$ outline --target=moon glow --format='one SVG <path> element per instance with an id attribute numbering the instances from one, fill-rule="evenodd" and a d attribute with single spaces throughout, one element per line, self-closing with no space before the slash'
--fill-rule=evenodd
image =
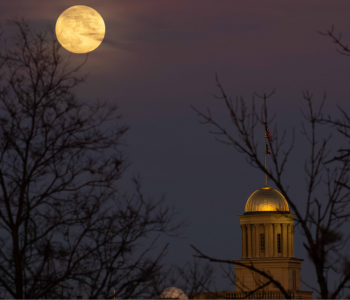
<path id="1" fill-rule="evenodd" d="M 59 17 L 56 23 L 55 31 L 59 43 L 67 50 L 74 53 L 87 53 L 93 51 L 101 44 L 105 34 L 105 24 L 103 19 L 97 11 L 87 6 L 81 5 L 73 6 L 65 10 Z"/>

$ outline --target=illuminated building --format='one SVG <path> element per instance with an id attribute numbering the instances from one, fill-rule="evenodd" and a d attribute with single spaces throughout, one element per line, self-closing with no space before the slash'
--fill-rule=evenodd
<path id="1" fill-rule="evenodd" d="M 295 215 L 290 213 L 287 201 L 281 193 L 270 187 L 264 187 L 254 192 L 248 199 L 245 208 L 245 213 L 239 216 L 242 235 L 242 258 L 231 260 L 244 265 L 235 265 L 236 273 L 236 291 L 228 292 L 202 293 L 192 294 L 190 298 L 204 299 L 215 298 L 268 298 L 272 299 L 285 298 L 279 288 L 272 283 L 268 284 L 269 280 L 262 275 L 243 266 L 253 266 L 257 269 L 263 271 L 273 277 L 274 280 L 278 281 L 287 292 L 291 298 L 295 298 L 312 299 L 312 292 L 306 291 L 301 291 L 301 266 L 303 259 L 294 258 L 294 238 L 293 234 L 294 220 Z"/>

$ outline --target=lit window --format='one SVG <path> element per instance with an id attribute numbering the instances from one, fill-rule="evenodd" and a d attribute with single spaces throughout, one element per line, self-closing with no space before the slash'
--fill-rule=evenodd
<path id="1" fill-rule="evenodd" d="M 278 253 L 281 253 L 281 234 L 277 234 L 277 247 Z"/>
<path id="2" fill-rule="evenodd" d="M 265 234 L 260 234 L 260 251 L 261 253 L 265 253 Z"/>

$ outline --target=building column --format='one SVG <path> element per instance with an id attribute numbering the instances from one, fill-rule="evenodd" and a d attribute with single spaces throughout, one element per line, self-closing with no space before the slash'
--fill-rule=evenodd
<path id="1" fill-rule="evenodd" d="M 269 240 L 270 241 L 268 246 L 269 250 L 269 256 L 273 257 L 273 224 L 268 224 Z"/>
<path id="2" fill-rule="evenodd" d="M 251 251 L 252 257 L 255 257 L 256 249 L 255 251 L 256 247 L 256 242 L 255 244 L 256 240 L 255 236 L 256 234 L 256 226 L 255 228 L 254 224 L 251 225 L 252 231 L 252 253 Z"/>
<path id="3" fill-rule="evenodd" d="M 247 236 L 248 240 L 247 242 L 248 258 L 252 258 L 252 226 L 253 225 L 249 224 L 247 226 Z"/>
<path id="4" fill-rule="evenodd" d="M 268 231 L 269 224 L 264 224 L 265 228 L 265 257 L 269 257 L 269 250 L 268 252 L 269 248 L 268 246 L 269 244 L 269 229 Z"/>
<path id="5" fill-rule="evenodd" d="M 287 257 L 287 224 L 282 224 L 282 244 L 283 242 L 282 249 L 282 257 Z"/>
<path id="6" fill-rule="evenodd" d="M 255 224 L 254 227 L 255 225 L 255 237 L 256 241 L 255 242 L 256 246 L 255 251 L 256 251 L 255 253 L 255 257 L 260 257 L 260 246 L 259 239 L 260 237 L 259 224 Z"/>
<path id="7" fill-rule="evenodd" d="M 277 226 L 280 224 L 273 224 L 273 251 L 274 257 L 278 257 L 278 253 L 277 240 Z"/>
<path id="8" fill-rule="evenodd" d="M 294 224 L 291 224 L 291 257 L 294 257 Z"/>
<path id="9" fill-rule="evenodd" d="M 247 254 L 246 249 L 246 225 L 241 225 L 242 231 L 242 258 L 246 258 L 246 252 Z"/>
<path id="10" fill-rule="evenodd" d="M 291 224 L 288 224 L 287 229 L 288 229 L 287 233 L 288 237 L 288 257 L 292 257 L 292 237 Z"/>

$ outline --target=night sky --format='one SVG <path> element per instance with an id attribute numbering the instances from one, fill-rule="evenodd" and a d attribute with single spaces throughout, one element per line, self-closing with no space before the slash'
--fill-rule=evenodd
<path id="1" fill-rule="evenodd" d="M 259 94 L 268 93 L 276 87 L 276 93 L 269 101 L 269 114 L 278 114 L 270 128 L 276 126 L 291 136 L 292 129 L 296 126 L 296 146 L 287 166 L 284 182 L 289 185 L 290 195 L 302 208 L 305 201 L 306 189 L 304 171 L 304 164 L 308 151 L 307 143 L 300 133 L 302 119 L 300 108 L 306 108 L 301 92 L 308 90 L 313 93 L 316 104 L 321 100 L 323 93 L 327 93 L 326 111 L 334 113 L 339 105 L 348 110 L 350 106 L 349 101 L 350 58 L 336 53 L 336 47 L 329 38 L 320 35 L 318 31 L 328 31 L 334 24 L 335 32 L 342 33 L 344 41 L 350 43 L 349 1 L 303 0 L 286 1 L 178 0 L 174 1 L 96 0 L 84 1 L 2 0 L 0 7 L 2 29 L 5 33 L 8 27 L 6 19 L 17 16 L 27 18 L 36 29 L 45 29 L 47 25 L 55 26 L 56 20 L 63 11 L 72 5 L 87 5 L 98 11 L 104 19 L 106 26 L 106 36 L 101 45 L 90 54 L 82 72 L 89 74 L 85 83 L 77 89 L 77 95 L 84 101 L 99 99 L 117 103 L 124 117 L 122 123 L 131 127 L 126 136 L 126 150 L 132 164 L 121 181 L 121 188 L 127 188 L 131 174 L 141 174 L 144 192 L 158 198 L 165 194 L 167 204 L 176 208 L 179 220 L 186 219 L 191 223 L 184 230 L 184 239 L 166 238 L 161 243 L 171 242 L 167 262 L 181 264 L 191 259 L 194 252 L 189 245 L 193 244 L 207 254 L 219 258 L 228 259 L 241 258 L 241 232 L 237 215 L 243 214 L 246 201 L 251 193 L 264 185 L 264 175 L 246 163 L 244 156 L 231 147 L 218 143 L 209 132 L 210 127 L 201 125 L 191 105 L 201 110 L 211 108 L 215 118 L 230 129 L 229 118 L 222 102 L 212 96 L 218 93 L 215 83 L 216 72 L 227 93 L 234 98 L 241 94 L 249 103 L 254 92 Z M 306 259 L 302 266 L 302 280 L 316 285 L 314 273 L 302 245 L 303 237 L 295 230 L 295 257 Z M 73 60 L 81 61 L 84 55 L 72 54 Z M 264 132 L 262 127 L 261 146 Z M 63 48 L 62 54 L 69 54 Z M 303 291 L 309 289 L 302 285 Z"/>

